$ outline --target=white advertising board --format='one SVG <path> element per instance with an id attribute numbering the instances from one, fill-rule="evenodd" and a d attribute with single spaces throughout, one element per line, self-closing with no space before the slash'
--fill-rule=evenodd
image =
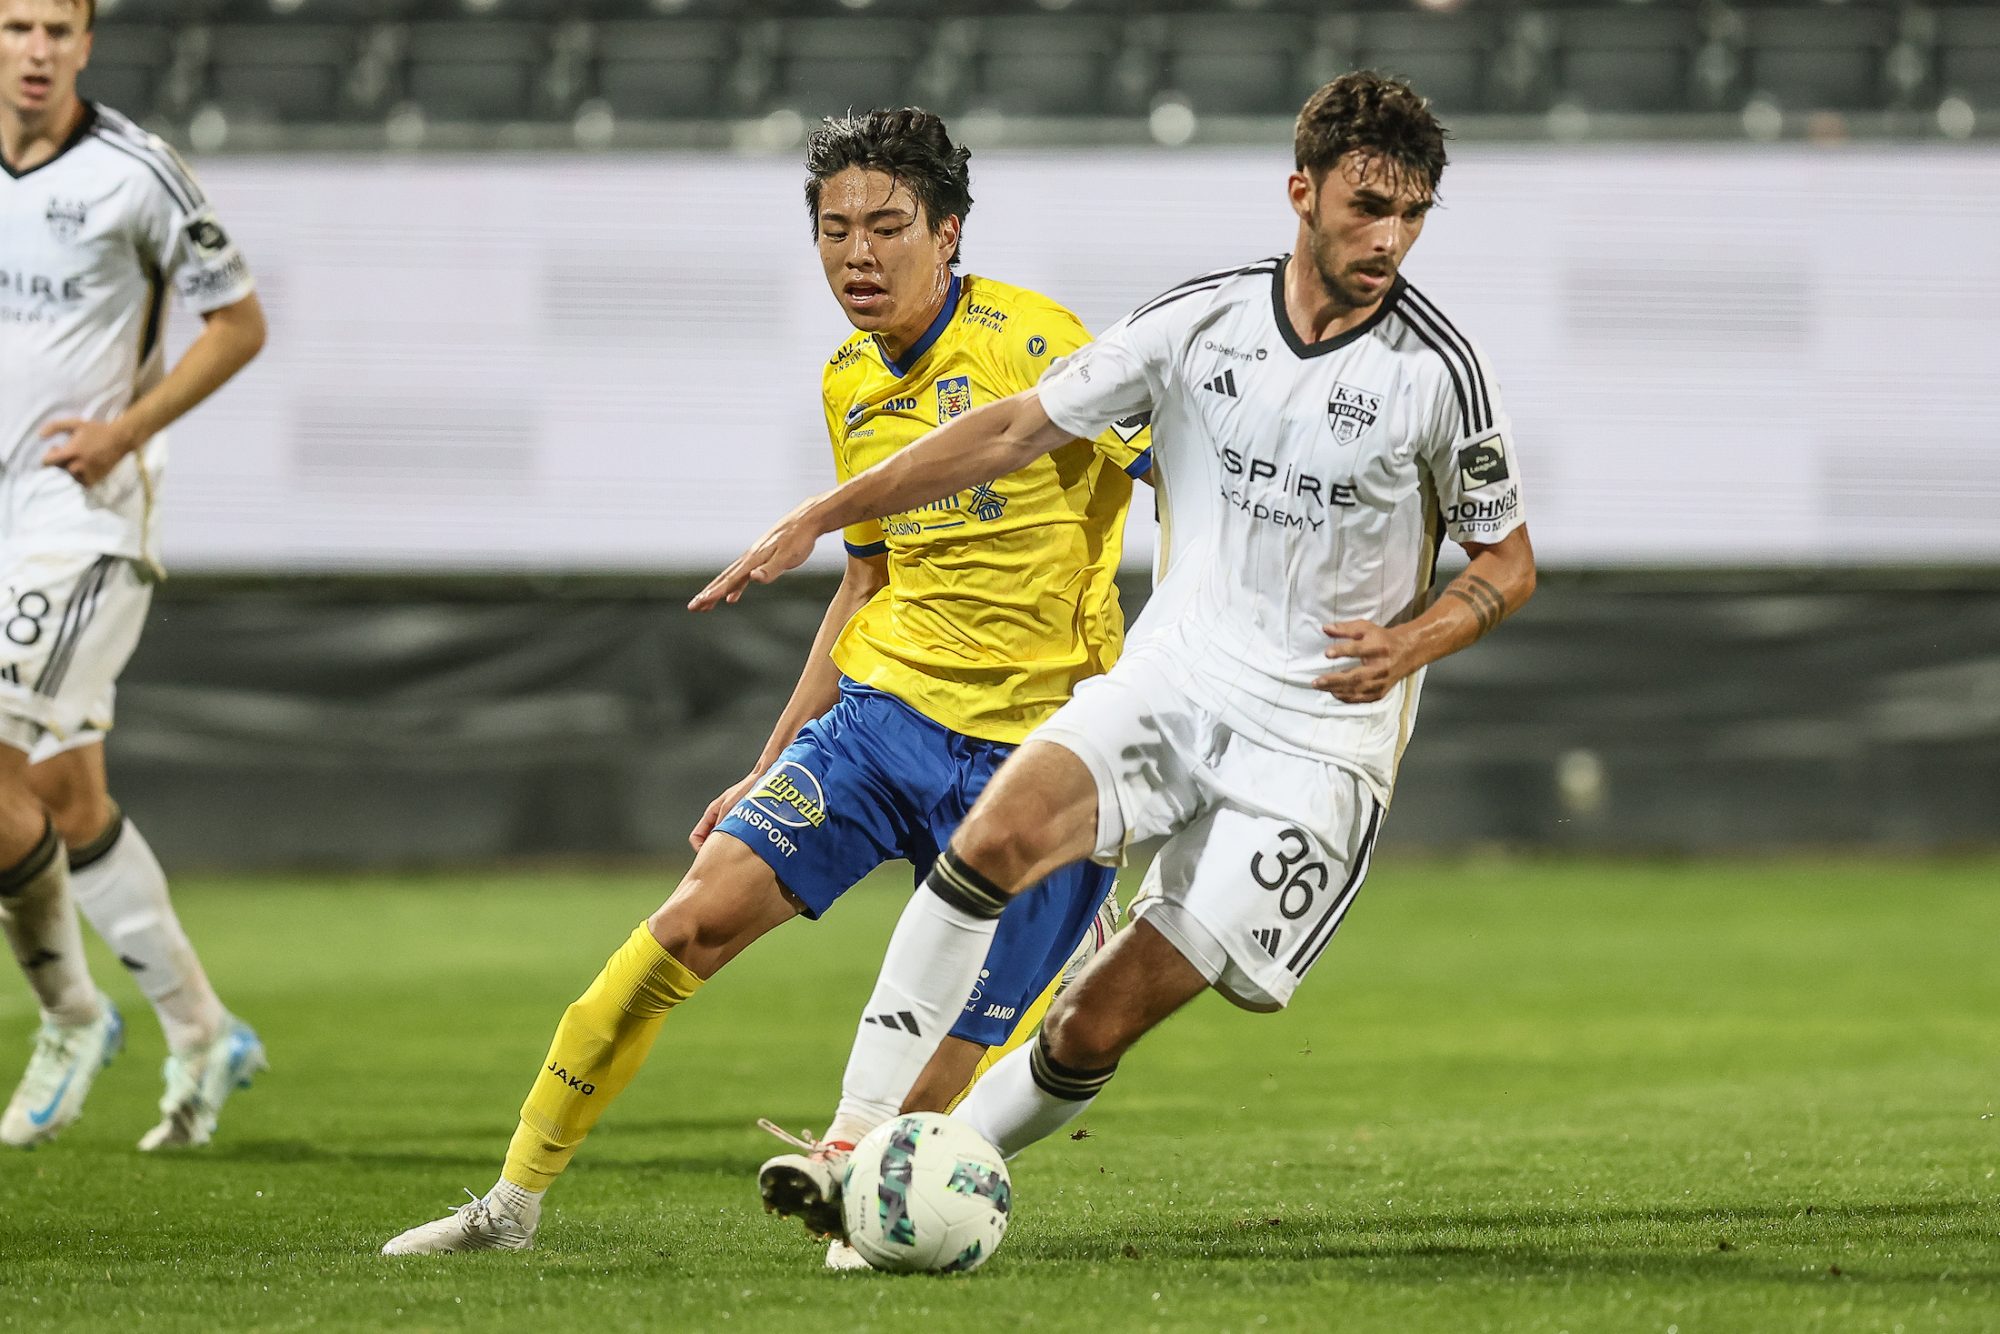
<path id="1" fill-rule="evenodd" d="M 263 359 L 175 431 L 165 527 L 169 563 L 184 570 L 704 570 L 733 554 L 789 504 L 832 479 L 817 397 L 820 367 L 847 328 L 818 271 L 793 160 L 692 155 L 223 159 L 195 165 L 258 274 L 273 333 Z M 1829 564 L 2000 560 L 2000 152 L 1973 148 L 1500 147 L 1464 144 L 1407 273 L 1484 346 L 1514 418 L 1537 548 L 1548 565 Z M 977 155 L 966 267 L 1049 293 L 1097 328 L 1186 275 L 1290 248 L 1283 152 L 1156 151 Z M 1127 563 L 1145 565 L 1151 532 L 1139 522 Z"/>

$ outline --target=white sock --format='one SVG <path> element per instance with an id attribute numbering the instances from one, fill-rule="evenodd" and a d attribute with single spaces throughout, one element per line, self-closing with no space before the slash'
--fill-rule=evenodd
<path id="1" fill-rule="evenodd" d="M 503 1178 L 498 1179 L 485 1198 L 494 1211 L 512 1219 L 532 1229 L 537 1227 L 545 1191 L 534 1191 Z"/>
<path id="2" fill-rule="evenodd" d="M 952 1115 L 968 1123 L 1010 1159 L 1032 1144 L 1053 1134 L 1084 1113 L 1116 1069 L 1081 1073 L 1053 1063 L 1039 1038 L 1008 1054 L 982 1077 Z"/>
<path id="3" fill-rule="evenodd" d="M 0 926 L 38 999 L 44 1018 L 65 1027 L 95 1022 L 102 1013 L 98 991 L 88 972 L 63 848 L 51 824 L 33 853 L 12 867 L 0 869 Z"/>
<path id="4" fill-rule="evenodd" d="M 221 1035 L 228 1017 L 170 903 L 166 877 L 150 847 L 131 821 L 119 817 L 101 838 L 71 851 L 73 889 L 81 911 L 130 972 L 159 1017 L 170 1052 L 183 1053 L 208 1045 Z"/>
<path id="5" fill-rule="evenodd" d="M 893 933 L 875 989 L 867 1003 L 845 1073 L 835 1128 L 862 1127 L 862 1134 L 898 1114 L 907 1095 L 967 1004 L 1008 896 L 946 850 L 908 904 Z M 849 1138 L 829 1130 L 829 1138 Z"/>

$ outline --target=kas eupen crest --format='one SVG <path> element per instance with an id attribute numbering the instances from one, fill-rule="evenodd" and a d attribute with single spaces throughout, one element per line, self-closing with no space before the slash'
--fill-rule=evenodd
<path id="1" fill-rule="evenodd" d="M 1330 424 L 1337 443 L 1344 445 L 1352 443 L 1374 426 L 1380 412 L 1382 400 L 1379 394 L 1341 382 L 1334 382 L 1327 406 Z"/>
<path id="2" fill-rule="evenodd" d="M 57 240 L 64 243 L 75 242 L 87 222 L 88 206 L 85 201 L 55 198 L 51 197 L 45 213 L 46 221 Z"/>

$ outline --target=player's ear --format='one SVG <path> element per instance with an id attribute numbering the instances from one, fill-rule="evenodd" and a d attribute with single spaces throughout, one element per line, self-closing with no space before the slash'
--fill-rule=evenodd
<path id="1" fill-rule="evenodd" d="M 1310 174 L 1302 170 L 1295 170 L 1287 178 L 1287 190 L 1289 201 L 1294 212 L 1302 221 L 1309 219 L 1313 211 L 1316 189 Z"/>
<path id="2" fill-rule="evenodd" d="M 956 255 L 961 233 L 961 219 L 956 215 L 947 215 L 940 223 L 936 234 L 942 253 L 947 261 Z"/>

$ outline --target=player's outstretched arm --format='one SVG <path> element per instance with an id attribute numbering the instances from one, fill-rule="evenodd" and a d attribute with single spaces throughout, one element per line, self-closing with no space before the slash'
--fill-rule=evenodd
<path id="1" fill-rule="evenodd" d="M 1367 621 L 1345 621 L 1322 627 L 1330 639 L 1327 658 L 1353 660 L 1350 666 L 1317 678 L 1312 685 L 1347 703 L 1366 703 L 1381 699 L 1395 684 L 1416 671 L 1481 639 L 1528 600 L 1536 585 L 1535 561 L 1527 529 L 1523 524 L 1494 544 L 1462 543 L 1472 561 L 1422 614 L 1399 626 L 1383 627 Z"/>
<path id="2" fill-rule="evenodd" d="M 261 305 L 254 293 L 204 315 L 204 327 L 172 370 L 112 422 L 69 419 L 50 422 L 40 432 L 42 439 L 67 436 L 43 455 L 42 464 L 63 468 L 85 486 L 96 485 L 124 457 L 215 392 L 257 355 L 265 343 L 266 327 Z"/>
<path id="3" fill-rule="evenodd" d="M 895 514 L 1013 472 L 1075 438 L 1052 422 L 1032 389 L 967 412 L 836 489 L 811 498 L 796 507 L 688 603 L 691 610 L 706 611 L 724 602 L 736 602 L 751 583 L 768 583 L 804 561 L 820 536 L 850 525 Z"/>

